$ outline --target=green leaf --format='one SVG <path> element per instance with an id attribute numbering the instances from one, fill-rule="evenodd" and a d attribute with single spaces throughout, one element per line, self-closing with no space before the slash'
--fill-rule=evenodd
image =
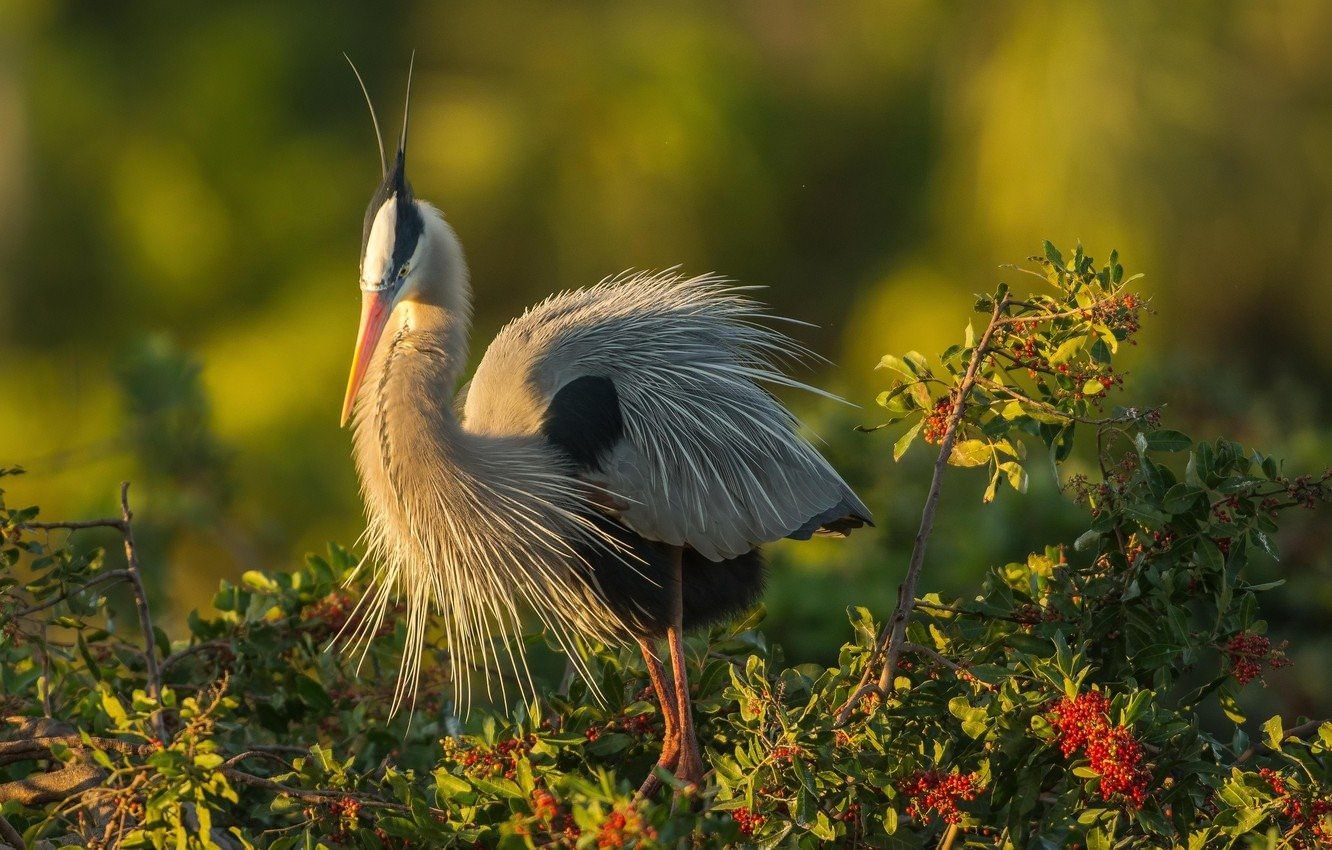
<path id="1" fill-rule="evenodd" d="M 922 409 L 932 409 L 934 402 L 928 388 L 923 381 L 917 381 L 909 385 L 909 389 L 912 397 Z"/>
<path id="2" fill-rule="evenodd" d="M 915 376 L 922 378 L 932 377 L 932 373 L 928 366 L 926 359 L 923 355 L 918 352 L 913 350 L 906 353 L 904 357 L 908 367 Z"/>
<path id="3" fill-rule="evenodd" d="M 914 378 L 915 374 L 912 371 L 902 359 L 892 354 L 884 354 L 876 366 L 875 369 L 890 369 L 899 373 L 909 378 Z"/>
<path id="4" fill-rule="evenodd" d="M 103 709 L 116 727 L 122 727 L 128 723 L 128 714 L 117 696 L 113 694 L 107 686 L 103 685 L 101 691 L 101 702 Z"/>
<path id="5" fill-rule="evenodd" d="M 1188 450 L 1192 444 L 1191 439 L 1181 432 L 1173 430 L 1159 430 L 1151 432 L 1146 435 L 1146 445 L 1149 450 L 1168 452 L 1176 452 Z"/>
<path id="6" fill-rule="evenodd" d="M 903 456 L 917 436 L 923 426 L 924 420 L 920 419 L 894 443 L 893 450 L 893 457 L 894 461 L 898 461 Z"/>
<path id="7" fill-rule="evenodd" d="M 1067 362 L 1077 354 L 1081 349 L 1085 340 L 1085 337 L 1077 336 L 1062 343 L 1048 359 L 1051 365 L 1059 365 Z"/>
<path id="8" fill-rule="evenodd" d="M 242 583 L 254 590 L 269 593 L 277 593 L 280 589 L 279 585 L 271 578 L 259 571 L 255 570 L 248 570 L 242 574 Z"/>
<path id="9" fill-rule="evenodd" d="M 1001 479 L 1001 475 L 997 470 L 991 477 L 983 496 L 982 501 L 987 504 L 991 502 L 996 498 L 998 486 Z"/>
<path id="10" fill-rule="evenodd" d="M 999 469 L 1007 475 L 1010 486 L 1015 490 L 1021 493 L 1026 493 L 1028 488 L 1028 474 L 1021 464 L 1015 461 L 1009 461 L 1000 464 Z"/>
<path id="11" fill-rule="evenodd" d="M 1262 729 L 1265 734 L 1265 739 L 1267 746 L 1274 750 L 1280 751 L 1284 736 L 1282 718 L 1278 715 L 1271 718 L 1263 724 Z"/>
<path id="12" fill-rule="evenodd" d="M 986 441 L 978 439 L 967 439 L 955 443 L 948 462 L 954 466 L 971 467 L 983 465 L 991 460 L 993 453 L 989 445 Z"/>
<path id="13" fill-rule="evenodd" d="M 1060 252 L 1049 240 L 1043 242 L 1044 255 L 1054 265 L 1062 270 L 1066 266 Z"/>

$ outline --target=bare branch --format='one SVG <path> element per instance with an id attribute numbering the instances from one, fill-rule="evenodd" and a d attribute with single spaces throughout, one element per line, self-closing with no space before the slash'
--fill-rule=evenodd
<path id="1" fill-rule="evenodd" d="M 105 527 L 123 531 L 123 521 L 115 518 L 105 518 L 92 520 L 76 521 L 28 522 L 19 524 L 20 528 L 32 530 L 83 530 L 87 529 Z"/>
<path id="2" fill-rule="evenodd" d="M 15 612 L 4 619 L 0 619 L 0 626 L 48 609 L 75 595 L 107 581 L 122 580 L 130 580 L 129 570 L 115 570 L 99 574 L 83 584 L 70 588 L 43 602 Z"/>
<path id="3" fill-rule="evenodd" d="M 123 536 L 129 577 L 133 588 L 140 626 L 144 641 L 144 653 L 147 675 L 147 694 L 161 706 L 161 676 L 156 653 L 156 639 L 145 589 L 142 581 L 132 525 L 132 514 L 128 500 L 129 480 L 121 483 L 120 500 L 122 515 L 121 531 Z M 159 740 L 165 742 L 167 737 L 164 721 L 159 708 L 153 715 L 153 724 Z"/>

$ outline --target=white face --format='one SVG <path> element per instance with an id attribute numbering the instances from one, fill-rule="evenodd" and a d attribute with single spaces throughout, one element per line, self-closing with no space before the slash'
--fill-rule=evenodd
<path id="1" fill-rule="evenodd" d="M 361 270 L 361 289 L 371 291 L 388 288 L 394 281 L 385 279 L 387 275 L 396 273 L 391 267 L 395 241 L 395 232 L 397 221 L 397 196 L 392 196 L 379 209 L 374 220 L 367 243 Z"/>

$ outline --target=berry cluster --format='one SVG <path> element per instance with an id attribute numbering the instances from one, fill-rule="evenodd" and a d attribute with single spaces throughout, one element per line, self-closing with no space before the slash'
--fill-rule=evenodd
<path id="1" fill-rule="evenodd" d="M 925 825 L 930 823 L 933 815 L 937 814 L 944 823 L 953 824 L 961 823 L 962 815 L 957 802 L 974 800 L 984 788 L 975 773 L 962 774 L 955 770 L 946 774 L 939 771 L 930 770 L 917 772 L 896 784 L 896 791 L 909 800 L 905 810 L 907 815 Z"/>
<path id="2" fill-rule="evenodd" d="M 1269 785 L 1273 793 L 1281 802 L 1283 816 L 1294 823 L 1294 829 L 1287 832 L 1291 839 L 1291 846 L 1297 848 L 1323 848 L 1332 846 L 1332 797 L 1325 795 L 1311 795 L 1297 796 L 1289 787 L 1285 778 L 1275 770 L 1263 767 L 1258 773 Z"/>
<path id="3" fill-rule="evenodd" d="M 1277 647 L 1273 647 L 1270 640 L 1265 636 L 1248 632 L 1242 632 L 1233 636 L 1225 646 L 1233 676 L 1240 685 L 1245 685 L 1257 678 L 1263 685 L 1262 674 L 1265 666 L 1275 670 L 1292 664 L 1284 653 L 1288 645 L 1285 641 Z"/>
<path id="4" fill-rule="evenodd" d="M 311 806 L 304 809 L 304 814 L 308 821 L 316 821 L 322 814 L 332 818 L 336 823 L 336 827 L 330 828 L 325 837 L 338 844 L 350 843 L 356 833 L 360 831 L 360 822 L 361 802 L 353 797 L 345 796 L 328 799 L 317 806 Z M 325 810 L 321 814 L 320 807 Z"/>
<path id="5" fill-rule="evenodd" d="M 586 729 L 584 735 L 588 742 L 593 742 L 599 739 L 603 733 L 623 732 L 639 739 L 650 737 L 658 737 L 661 731 L 661 722 L 658 716 L 650 714 L 638 714 L 619 717 L 608 722 L 602 726 L 593 726 Z"/>
<path id="6" fill-rule="evenodd" d="M 1332 469 L 1327 469 L 1317 481 L 1308 474 L 1286 481 L 1287 496 L 1297 505 L 1310 510 L 1314 509 L 1318 501 L 1326 501 L 1332 498 L 1332 487 L 1329 483 L 1332 479 Z"/>
<path id="7" fill-rule="evenodd" d="M 581 830 L 576 824 L 572 815 L 561 808 L 555 796 L 548 789 L 538 788 L 532 793 L 532 806 L 535 817 L 545 825 L 547 831 L 555 841 L 561 842 L 569 846 L 574 846 L 581 835 Z"/>
<path id="8" fill-rule="evenodd" d="M 461 766 L 469 775 L 486 778 L 502 776 L 511 780 L 516 778 L 516 767 L 519 760 L 525 757 L 536 743 L 536 737 L 530 734 L 522 738 L 513 738 L 502 740 L 491 746 L 478 745 L 464 748 L 454 738 L 445 738 L 441 743 L 445 760 Z"/>
<path id="9" fill-rule="evenodd" d="M 741 807 L 732 811 L 732 817 L 743 836 L 751 836 L 766 823 L 766 816 L 753 812 L 748 807 Z"/>
<path id="10" fill-rule="evenodd" d="M 655 840 L 657 836 L 656 830 L 645 822 L 641 814 L 631 804 L 621 804 L 616 806 L 601 825 L 596 836 L 596 847 L 601 848 L 622 848 L 631 840 L 637 838 Z"/>
<path id="11" fill-rule="evenodd" d="M 803 756 L 803 751 L 799 746 L 779 745 L 773 749 L 772 755 L 775 760 L 789 763 L 793 763 Z"/>
<path id="12" fill-rule="evenodd" d="M 936 445 L 941 443 L 947 431 L 949 420 L 953 413 L 954 402 L 951 394 L 937 400 L 931 411 L 925 416 L 922 434 L 924 439 L 928 443 Z"/>
<path id="13" fill-rule="evenodd" d="M 1128 727 L 1110 724 L 1108 698 L 1099 691 L 1087 691 L 1073 698 L 1063 698 L 1049 711 L 1048 720 L 1059 733 L 1061 752 L 1066 758 L 1082 749 L 1090 762 L 1090 768 L 1100 776 L 1099 789 L 1104 801 L 1120 795 L 1134 808 L 1140 808 L 1146 799 L 1146 788 L 1150 775 L 1142 766 L 1142 747 Z"/>
<path id="14" fill-rule="evenodd" d="M 342 632 L 354 616 L 360 617 L 356 613 L 357 601 L 351 595 L 341 591 L 334 591 L 310 604 L 305 606 L 302 615 L 318 639 L 334 636 Z M 374 636 L 383 637 L 391 634 L 396 626 L 397 618 L 387 615 L 376 630 Z"/>

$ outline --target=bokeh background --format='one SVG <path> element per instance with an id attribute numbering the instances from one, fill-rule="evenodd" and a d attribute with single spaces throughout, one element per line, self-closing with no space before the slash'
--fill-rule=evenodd
<path id="1" fill-rule="evenodd" d="M 442 207 L 462 237 L 473 269 L 480 344 L 527 303 L 630 267 L 712 270 L 771 287 L 767 296 L 781 312 L 819 324 L 801 338 L 834 363 L 810 377 L 862 406 L 858 410 L 791 398 L 882 521 L 850 541 L 775 547 L 767 629 L 796 660 L 833 658 L 851 602 L 886 611 L 905 562 L 927 479 L 924 456 L 890 462 L 891 433 L 857 434 L 852 426 L 876 422 L 877 356 L 888 350 L 939 351 L 959 334 L 975 291 L 987 290 L 1046 238 L 1102 257 L 1117 247 L 1129 271 L 1143 271 L 1155 311 L 1131 360 L 1127 401 L 1167 405 L 1167 423 L 1202 437 L 1229 436 L 1287 457 L 1288 470 L 1323 469 L 1332 453 L 1327 386 L 1332 373 L 1332 50 L 1332 4 L 1313 0 L 1246 2 L 1067 2 L 407 3 L 94 3 L 0 0 L 0 464 L 24 464 L 10 501 L 40 503 L 51 518 L 106 513 L 121 478 L 133 478 L 158 608 L 179 619 L 249 567 L 279 568 L 330 540 L 353 543 L 362 525 L 348 437 L 336 424 L 358 313 L 357 269 L 361 216 L 379 174 L 370 122 L 342 50 L 359 62 L 389 135 L 395 135 L 409 54 L 416 48 L 411 176 L 418 193 Z M 952 474 L 924 588 L 965 594 L 983 569 L 1080 530 L 1080 517 L 1039 469 L 1029 495 L 980 506 L 980 478 Z M 1328 516 L 1307 516 L 1285 532 L 1277 574 L 1290 582 L 1269 601 L 1274 633 L 1291 641 L 1296 665 L 1247 698 L 1311 715 L 1332 711 L 1332 576 Z"/>

